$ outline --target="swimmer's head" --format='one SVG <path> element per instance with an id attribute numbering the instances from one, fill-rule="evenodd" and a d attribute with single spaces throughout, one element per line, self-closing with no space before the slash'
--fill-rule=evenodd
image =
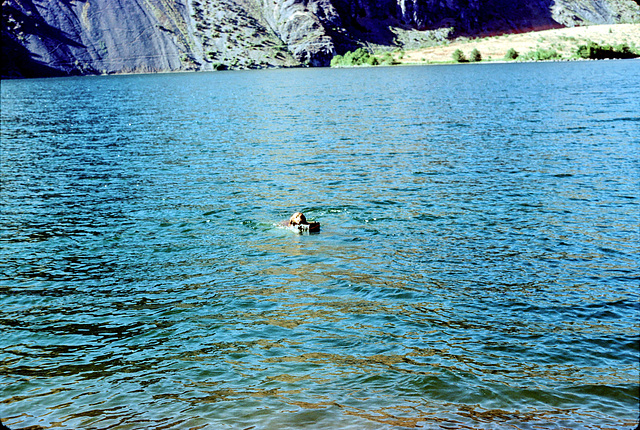
<path id="1" fill-rule="evenodd" d="M 289 221 L 291 225 L 294 225 L 307 224 L 307 221 L 305 215 L 300 212 L 295 212 L 291 217 Z"/>

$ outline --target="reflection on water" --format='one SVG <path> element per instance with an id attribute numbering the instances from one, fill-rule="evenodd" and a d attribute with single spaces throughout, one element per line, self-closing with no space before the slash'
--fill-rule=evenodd
<path id="1" fill-rule="evenodd" d="M 3 81 L 0 287 L 2 339 L 0 343 L 1 420 L 11 428 L 526 428 L 634 428 L 638 417 L 638 150 L 637 133 L 640 86 L 628 80 L 639 68 L 635 61 L 612 62 L 385 68 L 349 70 L 301 70 Z M 299 234 L 273 225 L 297 209 L 323 224 L 320 234 Z"/>

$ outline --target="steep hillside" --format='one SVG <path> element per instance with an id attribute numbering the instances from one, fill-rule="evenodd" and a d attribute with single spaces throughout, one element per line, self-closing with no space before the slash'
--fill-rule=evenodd
<path id="1" fill-rule="evenodd" d="M 162 0 L 113 0 L 69 1 L 49 0 L 41 3 L 30 0 L 9 0 L 2 3 L 3 25 L 2 31 L 3 47 L 3 58 L 9 59 L 3 66 L 3 75 L 21 74 L 25 76 L 36 76 L 44 74 L 73 74 L 177 70 L 184 68 L 179 55 L 190 52 L 191 37 L 189 27 L 185 21 L 186 7 L 178 2 Z"/>
<path id="2" fill-rule="evenodd" d="M 363 46 L 383 48 L 428 46 L 459 35 L 486 35 L 590 24 L 640 22 L 640 0 L 310 0 L 2 0 L 2 77 L 14 77 L 168 71 L 327 65 L 334 55 Z"/>

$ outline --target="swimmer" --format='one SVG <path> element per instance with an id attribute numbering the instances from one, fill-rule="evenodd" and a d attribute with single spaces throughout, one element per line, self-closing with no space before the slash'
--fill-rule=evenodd
<path id="1" fill-rule="evenodd" d="M 282 222 L 282 225 L 300 230 L 301 231 L 318 232 L 320 229 L 320 222 L 313 222 L 309 223 L 306 219 L 305 215 L 300 212 L 295 212 L 290 218 L 289 220 Z"/>

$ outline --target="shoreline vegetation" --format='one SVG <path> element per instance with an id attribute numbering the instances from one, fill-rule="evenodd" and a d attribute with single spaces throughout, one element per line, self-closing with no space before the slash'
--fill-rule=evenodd
<path id="1" fill-rule="evenodd" d="M 612 25 L 596 25 L 556 29 L 514 34 L 507 34 L 473 39 L 464 37 L 442 43 L 438 45 L 408 50 L 396 49 L 392 50 L 359 48 L 355 51 L 335 56 L 331 62 L 331 67 L 345 67 L 394 65 L 476 63 L 522 61 L 561 61 L 632 58 L 640 57 L 640 24 L 614 24 Z"/>

